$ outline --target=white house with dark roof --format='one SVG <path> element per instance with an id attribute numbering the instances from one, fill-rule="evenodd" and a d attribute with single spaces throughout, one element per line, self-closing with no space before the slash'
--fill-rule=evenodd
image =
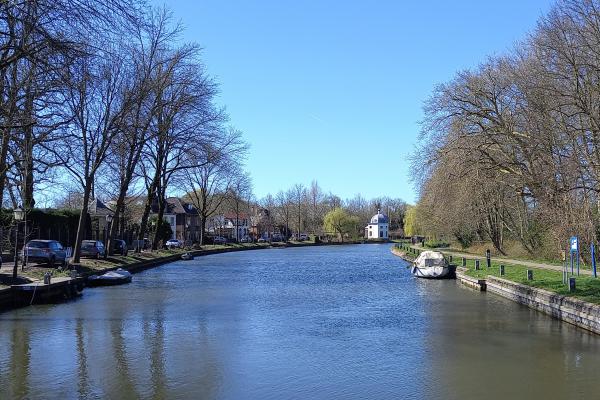
<path id="1" fill-rule="evenodd" d="M 372 217 L 369 224 L 365 228 L 365 238 L 370 239 L 388 239 L 389 220 L 388 217 L 379 210 L 378 210 L 377 214 Z"/>

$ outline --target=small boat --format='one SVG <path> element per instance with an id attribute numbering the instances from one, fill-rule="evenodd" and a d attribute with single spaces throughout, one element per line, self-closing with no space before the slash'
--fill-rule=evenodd
<path id="1" fill-rule="evenodd" d="M 118 285 L 128 283 L 130 283 L 132 279 L 132 274 L 124 269 L 119 268 L 119 269 L 112 271 L 106 273 L 101 275 L 93 275 L 88 277 L 87 282 L 88 286 L 99 286 Z"/>
<path id="2" fill-rule="evenodd" d="M 182 260 L 193 260 L 194 258 L 192 254 L 188 253 L 184 253 L 181 257 Z"/>
<path id="3" fill-rule="evenodd" d="M 450 273 L 451 270 L 449 265 L 442 253 L 434 251 L 424 251 L 415 259 L 411 268 L 411 272 L 414 276 L 424 278 L 438 279 L 447 277 Z"/>

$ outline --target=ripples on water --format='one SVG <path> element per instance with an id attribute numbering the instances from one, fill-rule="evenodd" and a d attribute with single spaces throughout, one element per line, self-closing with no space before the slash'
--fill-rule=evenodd
<path id="1" fill-rule="evenodd" d="M 267 250 L 209 256 L 190 262 L 174 263 L 136 275 L 131 286 L 87 289 L 81 299 L 63 305 L 37 306 L 0 314 L 0 398 L 165 399 L 181 398 L 216 399 L 413 399 L 600 398 L 600 340 L 592 335 L 495 296 L 471 292 L 450 281 L 426 281 L 412 278 L 401 261 L 390 254 L 388 245 L 359 245 L 355 246 Z"/>

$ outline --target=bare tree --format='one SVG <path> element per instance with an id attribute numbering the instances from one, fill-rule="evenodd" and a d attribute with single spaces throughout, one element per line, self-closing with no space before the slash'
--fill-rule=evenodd
<path id="1" fill-rule="evenodd" d="M 286 238 L 290 236 L 290 223 L 292 216 L 292 207 L 291 190 L 286 191 L 280 190 L 276 195 L 274 199 L 276 206 L 276 214 L 278 221 L 285 229 L 285 234 Z"/>
<path id="2" fill-rule="evenodd" d="M 296 184 L 291 188 L 290 193 L 290 197 L 294 207 L 293 207 L 296 226 L 297 237 L 299 237 L 303 226 L 305 226 L 307 211 L 306 205 L 308 196 L 308 193 L 305 187 L 301 184 Z"/>
<path id="3" fill-rule="evenodd" d="M 200 226 L 201 243 L 204 243 L 207 222 L 220 208 L 227 199 L 227 195 L 236 185 L 235 179 L 240 169 L 240 163 L 246 152 L 247 146 L 241 139 L 241 133 L 233 129 L 226 129 L 219 135 L 219 139 L 214 141 L 211 145 L 198 150 L 193 153 L 197 160 L 191 164 L 195 166 L 184 170 L 187 192 L 186 196 L 198 211 L 200 219 Z"/>
<path id="4" fill-rule="evenodd" d="M 85 225 L 90 197 L 93 191 L 96 174 L 104 162 L 114 137 L 118 134 L 122 119 L 128 110 L 125 94 L 130 74 L 123 62 L 123 57 L 116 56 L 119 52 L 115 49 L 101 57 L 91 57 L 82 59 L 73 65 L 69 78 L 70 84 L 67 98 L 69 110 L 74 117 L 68 127 L 69 137 L 65 142 L 66 150 L 65 154 L 58 154 L 65 168 L 80 183 L 83 194 L 83 201 L 73 255 L 73 262 L 79 263 L 81 251 L 81 242 L 85 234 Z"/>

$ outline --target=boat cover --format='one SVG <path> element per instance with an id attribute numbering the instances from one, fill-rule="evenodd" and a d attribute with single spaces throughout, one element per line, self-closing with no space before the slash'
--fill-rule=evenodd
<path id="1" fill-rule="evenodd" d="M 415 266 L 420 268 L 429 267 L 443 267 L 447 265 L 447 263 L 442 253 L 434 251 L 424 251 L 415 259 L 414 264 Z"/>

